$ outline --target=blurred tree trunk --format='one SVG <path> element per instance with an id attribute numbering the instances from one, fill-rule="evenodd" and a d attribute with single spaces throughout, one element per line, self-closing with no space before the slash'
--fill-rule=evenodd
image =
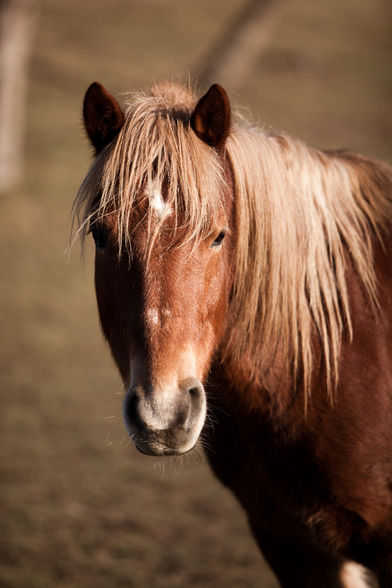
<path id="1" fill-rule="evenodd" d="M 238 90 L 252 69 L 256 60 L 271 37 L 282 0 L 248 0 L 242 9 L 203 59 L 205 65 L 201 64 L 195 70 L 194 74 L 201 87 L 206 87 L 215 82 L 219 82 L 234 91 Z"/>
<path id="2" fill-rule="evenodd" d="M 27 66 L 30 53 L 35 12 L 33 0 L 0 0 L 0 193 L 10 189 L 21 176 L 23 160 L 25 108 L 27 79 Z"/>

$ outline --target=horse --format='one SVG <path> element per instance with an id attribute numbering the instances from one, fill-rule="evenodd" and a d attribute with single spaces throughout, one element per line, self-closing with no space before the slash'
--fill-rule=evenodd
<path id="1" fill-rule="evenodd" d="M 245 510 L 251 530 L 263 554 L 283 588 L 367 587 L 370 575 L 377 577 L 380 588 L 392 587 L 392 168 L 386 164 L 346 150 L 327 151 L 315 149 L 281 131 L 253 126 L 233 115 L 226 91 L 216 83 L 198 101 L 191 87 L 165 82 L 146 91 L 124 94 L 122 106 L 101 84 L 94 82 L 84 95 L 83 122 L 94 152 L 93 162 L 74 202 L 74 214 L 82 240 L 91 233 L 95 243 L 95 286 L 101 326 L 125 386 L 124 419 L 130 436 L 140 452 L 155 456 L 178 455 L 190 451 L 200 439 L 215 476 L 232 491 Z"/>

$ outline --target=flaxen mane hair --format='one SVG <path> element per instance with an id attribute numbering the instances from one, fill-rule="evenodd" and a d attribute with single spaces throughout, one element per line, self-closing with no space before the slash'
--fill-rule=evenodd
<path id="1" fill-rule="evenodd" d="M 373 264 L 372 239 L 381 238 L 384 224 L 392 217 L 391 193 L 392 171 L 388 166 L 346 153 L 330 154 L 313 149 L 285 134 L 233 125 L 226 147 L 234 175 L 237 239 L 234 290 L 231 302 L 231 314 L 234 326 L 224 352 L 239 361 L 244 354 L 252 359 L 255 376 L 265 370 L 278 350 L 284 369 L 294 377 L 301 371 L 305 393 L 309 393 L 313 365 L 312 338 L 317 332 L 323 353 L 328 391 L 332 394 L 338 378 L 338 359 L 343 333 L 352 334 L 349 303 L 345 274 L 347 252 L 371 302 L 377 306 L 377 287 Z M 190 117 L 197 101 L 191 91 L 172 84 L 163 84 L 153 88 L 150 93 L 128 95 L 125 99 L 125 123 L 117 139 L 97 157 L 80 189 L 75 202 L 75 211 L 83 237 L 92 224 L 110 212 L 117 216 L 120 248 L 131 247 L 130 213 L 136 202 L 152 196 L 155 189 L 162 190 L 169 209 L 174 210 L 178 224 L 185 228 L 189 239 L 200 239 L 210 232 L 225 191 L 222 165 L 214 150 L 198 139 L 190 126 Z M 158 235 L 164 216 L 159 220 L 150 206 L 148 216 L 150 248 Z"/>
<path id="2" fill-rule="evenodd" d="M 124 246 L 131 250 L 131 229 L 129 221 L 135 203 L 142 204 L 144 199 L 153 200 L 155 191 L 164 194 L 167 211 L 174 211 L 176 222 L 181 220 L 181 227 L 189 239 L 205 236 L 212 230 L 212 223 L 222 199 L 224 180 L 220 160 L 215 152 L 190 132 L 190 118 L 196 102 L 191 93 L 185 89 L 171 84 L 163 84 L 152 89 L 151 94 L 135 93 L 126 95 L 124 99 L 125 122 L 114 145 L 108 147 L 96 159 L 78 193 L 75 205 L 76 216 L 81 220 L 80 230 L 83 238 L 91 227 L 92 223 L 114 211 L 117 217 L 120 254 Z M 166 219 L 164 214 L 158 217 L 150 207 L 148 211 L 149 250 Z"/>

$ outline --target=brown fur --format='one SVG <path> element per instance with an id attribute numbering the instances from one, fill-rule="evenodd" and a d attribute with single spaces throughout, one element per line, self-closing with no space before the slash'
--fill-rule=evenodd
<path id="1" fill-rule="evenodd" d="M 124 117 L 121 109 L 118 103 L 106 90 L 100 83 L 96 82 L 91 84 L 86 93 L 83 106 L 83 114 L 86 132 L 97 153 L 99 153 L 117 134 L 124 122 Z"/>
<path id="2" fill-rule="evenodd" d="M 98 226 L 108 242 L 96 253 L 96 289 L 102 327 L 133 403 L 131 417 L 136 418 L 135 441 L 139 447 L 175 446 L 183 436 L 183 422 L 190 410 L 188 375 L 204 383 L 213 427 L 205 426 L 203 434 L 207 455 L 217 477 L 233 491 L 246 510 L 254 536 L 284 588 L 343 587 L 343 565 L 351 558 L 376 572 L 381 588 L 392 586 L 392 249 L 391 220 L 392 171 L 387 165 L 347 152 L 328 153 L 314 150 L 282 133 L 266 133 L 232 125 L 226 93 L 215 86 L 197 103 L 187 90 L 165 85 L 129 102 L 117 141 L 102 148 L 79 193 L 76 205 L 84 232 Z M 177 422 L 161 433 L 147 430 L 138 407 L 143 405 L 152 420 L 164 409 L 164 422 Z M 223 229 L 227 232 L 221 245 L 214 247 Z"/>
<path id="3" fill-rule="evenodd" d="M 218 149 L 223 147 L 229 134 L 230 130 L 231 115 L 229 102 L 226 94 L 222 87 L 218 84 L 213 84 L 205 96 L 200 99 L 193 112 L 191 118 L 191 127 L 199 138 L 206 143 Z"/>

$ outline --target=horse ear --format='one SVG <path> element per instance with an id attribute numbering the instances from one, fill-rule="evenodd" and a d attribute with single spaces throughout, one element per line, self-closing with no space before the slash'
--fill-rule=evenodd
<path id="1" fill-rule="evenodd" d="M 213 84 L 206 94 L 199 100 L 191 117 L 191 127 L 199 138 L 206 143 L 218 149 L 224 145 L 230 130 L 231 118 L 231 113 L 229 101 L 225 90 L 218 84 Z"/>
<path id="2" fill-rule="evenodd" d="M 107 145 L 110 143 L 122 127 L 124 120 L 124 116 L 120 106 L 113 96 L 98 82 L 94 82 L 88 88 L 84 98 L 83 109 L 83 113 L 84 125 L 88 136 L 97 154 Z"/>

